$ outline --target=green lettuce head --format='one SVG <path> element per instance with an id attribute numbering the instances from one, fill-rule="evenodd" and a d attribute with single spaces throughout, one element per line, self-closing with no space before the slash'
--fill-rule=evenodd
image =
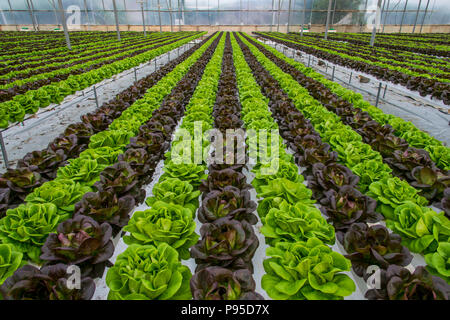
<path id="1" fill-rule="evenodd" d="M 84 194 L 93 190 L 90 187 L 81 185 L 80 183 L 67 179 L 58 179 L 44 183 L 41 187 L 35 189 L 32 193 L 27 196 L 26 201 L 32 203 L 54 203 L 57 207 L 60 214 L 73 214 L 75 203 L 81 200 Z"/>
<path id="2" fill-rule="evenodd" d="M 263 226 L 260 231 L 265 235 L 267 244 L 273 245 L 281 241 L 293 242 L 300 241 L 306 241 L 307 239 L 315 237 L 329 244 L 334 244 L 335 240 L 335 234 L 333 226 L 327 223 L 318 209 L 310 205 L 304 204 L 300 202 L 294 205 L 291 205 L 285 201 L 280 204 L 278 208 L 272 208 L 262 220 Z"/>
<path id="3" fill-rule="evenodd" d="M 356 288 L 354 282 L 346 275 L 341 272 L 350 271 L 351 264 L 350 261 L 338 253 L 333 251 L 317 238 L 310 238 L 305 242 L 301 241 L 292 243 L 286 242 L 279 242 L 273 247 L 267 248 L 266 254 L 271 257 L 263 261 L 263 265 L 266 273 L 262 278 L 262 287 L 272 299 L 281 300 L 340 300 L 354 292 Z"/>
<path id="4" fill-rule="evenodd" d="M 113 267 L 110 268 L 106 276 L 106 283 L 110 289 L 108 300 L 187 300 L 192 298 L 189 284 L 192 275 L 188 267 L 184 266 L 179 262 L 177 251 L 166 243 L 161 243 L 156 246 L 150 245 L 140 245 L 134 244 L 129 246 L 126 251 L 119 255 Z"/>
<path id="5" fill-rule="evenodd" d="M 445 217 L 444 212 L 438 213 L 432 209 L 426 207 L 422 207 L 409 200 L 404 203 L 396 207 L 393 217 L 386 219 L 386 225 L 401 236 L 403 244 L 408 247 L 411 251 L 419 253 L 428 253 L 435 252 L 438 246 L 439 242 L 448 242 L 450 235 L 450 221 Z"/>
<path id="6" fill-rule="evenodd" d="M 195 232 L 196 225 L 193 219 L 192 211 L 179 205 L 168 203 L 161 201 L 156 201 L 150 209 L 134 213 L 128 224 L 123 230 L 131 233 L 123 238 L 126 244 L 152 244 L 156 245 L 160 243 L 167 243 L 178 251 L 181 259 L 189 259 L 189 248 L 197 242 L 198 236 Z"/>
<path id="7" fill-rule="evenodd" d="M 9 244 L 0 244 L 0 285 L 9 277 L 20 267 L 24 264 L 23 259 L 22 261 L 23 253 L 16 250 L 13 245 Z"/>
<path id="8" fill-rule="evenodd" d="M 27 203 L 14 209 L 8 210 L 6 216 L 0 220 L 0 240 L 4 243 L 10 243 L 23 253 L 25 258 L 29 258 L 33 261 L 39 263 L 40 250 L 49 234 L 55 231 L 58 224 L 70 217 L 68 214 L 63 215 L 59 214 L 56 206 L 51 203 L 39 204 Z"/>

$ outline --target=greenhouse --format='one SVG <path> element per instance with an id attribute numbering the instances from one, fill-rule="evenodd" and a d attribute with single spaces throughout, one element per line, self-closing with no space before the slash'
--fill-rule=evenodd
<path id="1" fill-rule="evenodd" d="M 450 3 L 445 0 L 31 0 L 0 0 L 0 306 L 10 300 L 184 300 L 175 305 L 151 304 L 177 316 L 201 314 L 204 305 L 206 318 L 227 315 L 279 316 L 284 308 L 269 300 L 450 300 Z M 192 304 L 191 300 L 241 300 L 242 305 Z M 288 307 L 299 308 L 303 302 L 289 302 Z"/>

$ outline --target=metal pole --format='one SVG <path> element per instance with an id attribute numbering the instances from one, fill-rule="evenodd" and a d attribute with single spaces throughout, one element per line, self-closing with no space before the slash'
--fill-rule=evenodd
<path id="1" fill-rule="evenodd" d="M 280 11 L 281 7 L 280 9 L 281 4 L 281 0 L 279 0 L 278 2 L 278 6 L 277 21 L 277 32 L 279 32 L 280 14 Z"/>
<path id="2" fill-rule="evenodd" d="M 383 100 L 385 97 L 386 93 L 388 84 L 386 82 L 383 95 Z"/>
<path id="3" fill-rule="evenodd" d="M 374 47 L 375 38 L 376 34 L 377 22 L 379 22 L 380 17 L 380 13 L 381 1 L 383 0 L 378 0 L 376 12 L 375 23 L 374 21 L 372 32 L 370 43 L 370 46 Z"/>
<path id="4" fill-rule="evenodd" d="M 403 22 L 406 9 L 408 2 L 408 0 L 406 0 L 402 15 L 400 26 L 399 33 L 401 33 Z"/>
<path id="5" fill-rule="evenodd" d="M 304 0 L 303 13 L 302 18 L 301 33 L 302 38 L 303 36 L 303 32 L 305 19 L 306 5 L 306 0 Z"/>
<path id="6" fill-rule="evenodd" d="M 413 28 L 412 33 L 416 32 L 415 31 L 416 26 L 419 13 L 419 12 L 421 5 L 422 0 L 419 0 L 418 10 L 417 8 L 417 10 L 415 19 Z"/>
<path id="7" fill-rule="evenodd" d="M 351 83 L 352 77 L 352 71 L 350 74 L 349 81 L 349 85 Z"/>
<path id="8" fill-rule="evenodd" d="M 181 31 L 181 11 L 180 4 L 180 0 L 177 0 L 178 8 L 178 12 L 179 16 L 178 19 L 179 31 Z"/>
<path id="9" fill-rule="evenodd" d="M 291 32 L 290 31 L 290 24 L 291 8 L 291 0 L 289 0 L 288 9 L 288 18 L 287 33 Z"/>
<path id="10" fill-rule="evenodd" d="M 26 2 L 29 12 L 33 26 L 34 31 L 38 31 L 37 30 L 34 18 L 33 11 L 32 12 L 31 7 L 29 1 L 29 0 L 26 1 Z"/>
<path id="11" fill-rule="evenodd" d="M 54 0 L 48 2 L 50 3 L 52 7 L 54 12 L 56 25 L 58 25 L 58 28 L 60 24 L 59 24 L 57 11 L 56 6 L 54 2 Z"/>
<path id="12" fill-rule="evenodd" d="M 368 1 L 369 0 L 366 0 L 365 3 L 364 12 L 363 17 L 364 17 L 367 11 Z M 360 32 L 362 32 L 362 29 L 364 28 L 362 28 L 364 20 L 361 18 Z"/>
<path id="13" fill-rule="evenodd" d="M 158 3 L 158 11 L 159 19 L 160 33 L 162 32 L 161 16 L 161 13 L 160 6 L 161 8 L 160 4 L 160 0 L 158 0 L 157 5 Z"/>
<path id="14" fill-rule="evenodd" d="M 328 8 L 327 12 L 326 27 L 324 39 L 327 40 L 328 32 L 330 17 L 331 10 L 332 0 L 329 0 Z"/>
<path id="15" fill-rule="evenodd" d="M 390 1 L 391 0 L 388 0 L 387 8 L 385 12 L 383 24 L 382 33 L 384 33 L 385 26 L 388 12 L 389 11 Z"/>
<path id="16" fill-rule="evenodd" d="M 378 88 L 378 90 L 376 100 L 375 107 L 377 107 L 379 102 L 380 95 L 382 86 L 382 84 L 380 81 Z"/>
<path id="17" fill-rule="evenodd" d="M 333 66 L 332 75 L 331 81 L 334 81 L 335 71 L 335 66 Z"/>
<path id="18" fill-rule="evenodd" d="M 382 19 L 383 15 L 386 2 L 386 0 L 383 0 L 383 4 L 381 9 L 380 18 L 380 24 L 382 23 Z"/>
<path id="19" fill-rule="evenodd" d="M 313 7 L 314 1 L 315 0 L 312 0 L 311 4 L 310 15 L 309 24 L 311 27 L 312 21 Z"/>
<path id="20" fill-rule="evenodd" d="M 38 31 L 40 31 L 40 27 L 36 16 L 34 16 L 34 11 L 35 11 L 33 2 L 31 1 L 33 0 L 29 0 L 31 5 L 31 10 L 32 10 L 35 21 L 37 28 Z"/>
<path id="21" fill-rule="evenodd" d="M 113 0 L 113 5 L 115 20 L 117 33 L 117 37 L 120 42 L 121 40 L 119 25 L 119 22 L 117 9 L 116 4 L 116 0 Z"/>
<path id="22" fill-rule="evenodd" d="M 2 132 L 0 132 L 0 144 L 3 157 L 3 161 L 4 159 L 6 169 L 10 168 L 9 167 L 7 152 L 4 142 L 2 134 Z"/>
<path id="23" fill-rule="evenodd" d="M 64 31 L 66 42 L 68 49 L 71 50 L 71 44 L 66 21 L 64 9 L 62 4 L 62 0 L 58 0 L 59 9 L 62 23 Z"/>
<path id="24" fill-rule="evenodd" d="M 333 14 L 332 12 L 331 26 L 335 25 L 334 24 L 335 11 L 336 9 L 337 0 L 334 1 Z"/>
<path id="25" fill-rule="evenodd" d="M 96 89 L 96 88 L 95 84 L 93 87 L 94 95 L 96 103 L 97 108 L 99 107 L 99 103 Z M 62 0 L 58 0 L 60 1 Z"/>
<path id="26" fill-rule="evenodd" d="M 144 11 L 144 7 L 143 2 L 144 1 L 140 2 L 141 6 L 141 11 L 142 19 L 143 27 L 144 37 L 148 36 L 147 35 L 146 30 L 145 18 Z"/>
<path id="27" fill-rule="evenodd" d="M 168 7 L 170 20 L 171 26 L 171 32 L 173 32 L 173 20 L 172 13 L 171 4 L 171 0 L 168 1 L 166 0 L 166 3 Z"/>
<path id="28" fill-rule="evenodd" d="M 422 33 L 422 30 L 425 19 L 427 12 L 430 0 L 428 0 L 427 3 L 423 17 L 420 30 L 419 33 Z"/>
<path id="29" fill-rule="evenodd" d="M 274 10 L 274 1 L 276 0 L 272 0 L 272 19 L 270 27 L 270 32 L 274 31 L 273 30 L 274 20 L 275 11 Z"/>
<path id="30" fill-rule="evenodd" d="M 85 13 L 86 15 L 88 32 L 90 28 L 89 25 L 90 23 L 89 18 L 87 6 L 87 4 L 86 0 L 84 0 Z"/>
<path id="31" fill-rule="evenodd" d="M 135 66 L 134 71 L 135 82 L 137 82 L 137 71 Z"/>

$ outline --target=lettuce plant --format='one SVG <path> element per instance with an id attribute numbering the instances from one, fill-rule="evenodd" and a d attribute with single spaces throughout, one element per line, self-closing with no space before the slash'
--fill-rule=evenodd
<path id="1" fill-rule="evenodd" d="M 177 164 L 172 161 L 168 161 L 163 168 L 164 172 L 160 179 L 161 181 L 167 178 L 177 178 L 183 181 L 189 182 L 196 189 L 200 184 L 202 180 L 207 178 L 207 174 L 205 174 L 206 167 L 202 165 L 198 165 L 194 163 L 190 163 L 186 164 L 185 163 Z"/>
<path id="2" fill-rule="evenodd" d="M 380 277 L 381 281 L 380 285 L 381 289 L 371 289 L 366 292 L 365 297 L 370 300 L 448 300 L 450 295 L 450 286 L 443 280 L 428 273 L 424 267 L 420 266 L 415 268 L 415 270 L 412 274 L 408 269 L 395 265 L 391 265 L 385 270 L 381 270 Z"/>
<path id="3" fill-rule="evenodd" d="M 119 148 L 114 148 L 107 146 L 103 146 L 105 147 L 101 147 L 93 149 L 90 148 L 84 151 L 80 154 L 80 158 L 95 160 L 96 160 L 98 164 L 102 165 L 107 166 L 111 165 L 117 162 L 118 158 L 118 157 L 122 152 L 123 151 Z"/>
<path id="4" fill-rule="evenodd" d="M 0 285 L 16 271 L 20 267 L 25 263 L 22 259 L 23 253 L 15 249 L 13 245 L 9 244 L 0 244 Z"/>
<path id="5" fill-rule="evenodd" d="M 116 231 L 128 224 L 129 218 L 129 214 L 135 206 L 135 201 L 133 197 L 129 195 L 121 197 L 118 197 L 113 191 L 108 191 L 104 192 L 89 192 L 84 195 L 81 201 L 76 204 L 74 218 L 78 215 L 84 215 L 89 216 L 99 223 L 107 222 L 112 226 L 114 231 Z"/>
<path id="6" fill-rule="evenodd" d="M 123 253 L 118 256 L 114 266 L 109 269 L 106 276 L 106 283 L 110 289 L 108 296 L 108 300 L 187 300 L 192 298 L 189 287 L 189 283 L 192 275 L 188 267 L 184 266 L 179 262 L 177 251 L 166 243 L 160 243 L 156 246 L 150 245 L 140 245 L 134 244 L 129 246 Z"/>
<path id="7" fill-rule="evenodd" d="M 109 190 L 120 196 L 130 195 L 134 197 L 136 203 L 140 203 L 144 201 L 145 195 L 145 190 L 141 189 L 139 183 L 139 177 L 137 173 L 131 167 L 128 163 L 123 161 L 116 163 L 112 166 L 106 168 L 101 172 L 100 176 L 100 180 L 95 183 L 94 185 L 100 192 Z"/>
<path id="8" fill-rule="evenodd" d="M 123 231 L 128 231 L 131 235 L 123 237 L 125 244 L 139 244 L 141 245 L 152 244 L 156 245 L 162 242 L 167 243 L 177 250 L 181 259 L 189 259 L 189 248 L 197 242 L 198 236 L 195 232 L 196 225 L 193 219 L 193 215 L 192 211 L 179 205 L 168 203 L 161 201 L 156 201 L 149 210 L 135 212 L 129 222 Z"/>
<path id="9" fill-rule="evenodd" d="M 136 135 L 132 132 L 124 130 L 107 130 L 100 132 L 91 137 L 89 145 L 89 149 L 93 149 L 101 147 L 110 147 L 114 148 L 126 146 L 130 141 L 131 136 L 132 137 Z"/>
<path id="10" fill-rule="evenodd" d="M 312 204 L 316 201 L 311 199 L 312 191 L 306 187 L 302 182 L 293 182 L 284 178 L 279 178 L 274 180 L 270 180 L 267 185 L 261 186 L 260 193 L 257 194 L 258 197 L 263 198 L 259 203 L 257 210 L 258 214 L 262 218 L 267 215 L 271 208 L 276 207 L 284 200 L 291 204 L 301 202 L 305 204 Z"/>
<path id="11" fill-rule="evenodd" d="M 324 196 L 324 192 L 331 189 L 338 191 L 341 186 L 347 185 L 352 186 L 356 186 L 359 180 L 358 176 L 354 174 L 346 167 L 340 164 L 334 163 L 327 165 L 321 163 L 317 163 L 313 165 L 312 174 L 307 177 L 308 183 L 308 187 L 312 190 L 315 195 L 315 199 L 322 199 Z"/>
<path id="12" fill-rule="evenodd" d="M 425 255 L 425 260 L 427 264 L 427 268 L 430 272 L 439 276 L 447 281 L 447 283 L 450 283 L 450 242 L 439 242 L 436 252 Z"/>
<path id="13" fill-rule="evenodd" d="M 42 254 L 40 258 L 48 263 L 53 264 L 61 262 L 67 264 L 75 264 L 81 267 L 83 273 L 93 277 L 101 277 L 105 267 L 110 264 L 108 260 L 114 252 L 114 246 L 111 240 L 112 230 L 111 226 L 107 223 L 100 224 L 91 218 L 86 216 L 79 215 L 74 218 L 66 220 L 58 225 L 56 232 L 49 235 L 42 249 Z"/>
<path id="14" fill-rule="evenodd" d="M 245 221 L 241 221 L 233 220 L 226 217 L 215 220 L 213 223 L 203 224 L 200 230 L 201 238 L 196 245 L 191 248 L 191 257 L 195 259 L 197 265 L 196 272 L 209 266 L 221 266 L 235 270 L 243 268 L 247 268 L 253 272 L 252 258 L 259 244 L 258 240 L 251 225 Z"/>
<path id="15" fill-rule="evenodd" d="M 262 278 L 261 286 L 272 299 L 281 300 L 341 300 L 355 291 L 356 287 L 353 281 L 346 275 L 341 272 L 350 271 L 350 261 L 338 253 L 333 251 L 316 238 L 311 238 L 304 242 L 279 242 L 273 247 L 266 248 L 266 255 L 271 257 L 263 261 L 264 270 L 267 272 Z"/>
<path id="16" fill-rule="evenodd" d="M 347 185 L 342 187 L 337 191 L 330 189 L 324 193 L 325 197 L 321 202 L 322 205 L 320 209 L 323 214 L 329 217 L 328 221 L 333 223 L 334 228 L 337 232 L 337 237 L 340 242 L 342 239 L 342 234 L 353 224 L 357 222 L 368 222 L 373 223 L 381 220 L 383 216 L 375 211 L 376 205 L 376 201 L 371 198 L 364 195 L 353 187 Z"/>
<path id="17" fill-rule="evenodd" d="M 242 190 L 247 190 L 251 188 L 251 185 L 247 184 L 245 175 L 240 172 L 230 169 L 226 169 L 219 171 L 214 171 L 210 172 L 205 181 L 203 181 L 199 188 L 201 192 L 209 192 L 215 190 L 223 190 L 227 186 L 232 186 Z"/>
<path id="18" fill-rule="evenodd" d="M 199 208 L 198 215 L 199 221 L 203 223 L 212 222 L 218 219 L 226 216 L 239 221 L 245 220 L 251 224 L 257 224 L 257 218 L 253 213 L 256 208 L 256 203 L 250 200 L 250 194 L 248 190 L 241 190 L 232 186 L 226 186 L 222 191 L 218 190 L 214 190 L 204 195 L 201 207 Z"/>
<path id="19" fill-rule="evenodd" d="M 265 217 L 262 218 L 263 227 L 261 228 L 261 232 L 266 238 L 266 242 L 272 246 L 281 241 L 294 242 L 303 240 L 304 241 L 310 238 L 315 237 L 329 244 L 334 244 L 335 240 L 335 234 L 333 226 L 327 223 L 318 209 L 313 206 L 305 204 L 300 202 L 294 205 L 288 203 L 284 201 L 276 208 L 272 208 Z"/>
<path id="20" fill-rule="evenodd" d="M 146 199 L 146 204 L 151 207 L 154 203 L 158 201 L 162 201 L 167 203 L 171 203 L 182 206 L 189 209 L 194 214 L 199 205 L 198 199 L 201 193 L 197 190 L 194 190 L 194 188 L 189 182 L 181 180 L 177 178 L 167 178 L 154 185 L 152 190 L 153 196 Z"/>
<path id="21" fill-rule="evenodd" d="M 410 186 L 407 182 L 395 177 L 375 182 L 370 185 L 367 195 L 377 200 L 377 210 L 387 217 L 392 217 L 396 207 L 402 204 L 406 201 L 412 201 L 420 205 L 426 205 L 427 203 L 426 199 L 417 194 L 417 190 Z"/>
<path id="22" fill-rule="evenodd" d="M 84 158 L 76 158 L 74 159 L 70 159 L 68 165 L 64 167 L 58 169 L 57 177 L 60 179 L 70 179 L 81 183 L 88 186 L 92 186 L 98 179 L 100 173 L 107 165 L 101 165 L 95 160 L 88 159 Z"/>
<path id="23" fill-rule="evenodd" d="M 278 161 L 278 166 L 274 166 L 273 160 L 270 164 L 263 165 L 257 170 L 252 170 L 255 174 L 255 178 L 253 179 L 252 184 L 257 192 L 257 193 L 261 193 L 261 185 L 267 185 L 269 180 L 274 180 L 280 178 L 284 178 L 293 182 L 303 182 L 304 179 L 303 176 L 298 173 L 298 167 L 294 163 L 285 161 L 281 159 L 277 159 Z"/>
<path id="24" fill-rule="evenodd" d="M 67 157 L 63 150 L 58 150 L 54 151 L 50 149 L 46 149 L 41 151 L 34 151 L 25 155 L 24 158 L 18 161 L 18 168 L 29 167 L 33 171 L 39 172 L 41 176 L 48 180 L 56 178 L 57 168 L 66 164 Z"/>
<path id="25" fill-rule="evenodd" d="M 450 234 L 450 221 L 445 216 L 443 212 L 438 213 L 432 209 L 425 207 L 421 207 L 411 201 L 407 201 L 397 207 L 392 216 L 387 216 L 386 225 L 395 232 L 402 236 L 404 244 L 413 252 L 423 253 L 435 252 L 438 246 L 439 242 L 444 242 L 448 241 Z"/>
<path id="26" fill-rule="evenodd" d="M 62 221 L 66 220 L 69 216 L 68 214 L 63 215 L 59 214 L 56 206 L 52 203 L 38 204 L 28 203 L 7 211 L 7 215 L 2 219 L 0 219 L 0 238 L 3 243 L 11 243 L 28 258 L 35 262 L 39 262 L 40 249 L 49 234 L 55 231 L 58 224 Z"/>
<path id="27" fill-rule="evenodd" d="M 364 161 L 356 165 L 352 168 L 352 172 L 357 175 L 360 179 L 358 184 L 361 191 L 365 193 L 368 189 L 370 185 L 374 182 L 389 178 L 392 171 L 387 165 L 382 162 L 375 160 L 367 160 L 369 161 Z"/>
<path id="28" fill-rule="evenodd" d="M 30 265 L 26 265 L 16 271 L 11 277 L 6 280 L 0 288 L 0 296 L 3 295 L 3 300 L 90 300 L 94 294 L 95 288 L 95 283 L 90 277 L 81 277 L 80 289 L 72 288 L 68 288 L 67 284 L 68 272 L 68 265 L 60 264 L 45 266 L 40 269 Z"/>
<path id="29" fill-rule="evenodd" d="M 254 291 L 256 286 L 251 273 L 248 269 L 242 269 L 234 271 L 224 268 L 216 266 L 212 266 L 201 270 L 192 276 L 190 283 L 191 290 L 194 300 L 263 300 L 263 297 Z"/>
<path id="30" fill-rule="evenodd" d="M 414 179 L 414 181 L 410 184 L 414 187 L 422 191 L 420 194 L 424 197 L 429 200 L 437 199 L 441 199 L 443 195 L 444 188 L 450 187 L 450 177 L 439 170 L 427 167 L 418 166 L 412 170 L 411 174 Z"/>
<path id="31" fill-rule="evenodd" d="M 59 179 L 47 182 L 27 196 L 26 201 L 30 203 L 52 203 L 56 205 L 60 214 L 72 214 L 76 203 L 82 198 L 85 193 L 93 191 L 90 187 L 82 185 L 79 183 L 72 180 L 64 179 Z"/>
<path id="32" fill-rule="evenodd" d="M 0 178 L 0 188 L 5 189 L 10 189 L 11 193 L 10 192 L 9 199 L 10 203 L 19 203 L 23 202 L 27 195 L 34 189 L 39 186 L 43 184 L 44 180 L 38 172 L 33 171 L 29 168 L 21 168 L 17 169 L 8 169 Z"/>
<path id="33" fill-rule="evenodd" d="M 345 249 L 348 254 L 345 257 L 351 260 L 353 269 L 358 276 L 363 277 L 367 277 L 366 272 L 367 268 L 371 265 L 376 265 L 386 270 L 389 265 L 393 264 L 401 266 L 407 266 L 412 260 L 412 256 L 407 248 L 401 245 L 401 237 L 394 233 L 390 233 L 383 225 L 374 225 L 369 227 L 366 223 L 354 223 L 345 234 L 342 242 Z"/>

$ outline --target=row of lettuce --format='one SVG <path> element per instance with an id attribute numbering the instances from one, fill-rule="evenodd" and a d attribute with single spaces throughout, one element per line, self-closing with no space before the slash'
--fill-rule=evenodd
<path id="1" fill-rule="evenodd" d="M 220 76 L 220 63 L 223 52 L 224 40 L 222 35 L 218 34 L 203 60 L 200 72 L 193 68 L 192 74 L 187 76 L 186 83 L 190 89 L 179 92 L 185 96 L 176 107 L 184 112 L 184 116 L 181 124 L 175 132 L 170 149 L 165 155 L 161 177 L 152 189 L 152 195 L 145 200 L 149 209 L 135 212 L 124 230 L 128 232 L 123 239 L 128 246 L 126 250 L 118 256 L 114 266 L 107 271 L 106 280 L 109 290 L 108 299 L 115 300 L 165 300 L 188 299 L 192 297 L 190 290 L 191 271 L 180 262 L 189 259 L 189 250 L 198 240 L 194 218 L 199 204 L 199 186 L 206 177 L 206 167 L 201 163 L 184 162 L 182 156 L 188 156 L 191 160 L 191 143 L 187 146 L 180 139 L 184 130 L 194 135 L 194 121 L 201 116 L 205 127 L 210 123 L 211 106 L 216 96 L 218 80 Z M 182 150 L 188 146 L 189 152 L 178 154 L 177 150 Z M 202 147 L 207 148 L 206 142 Z M 152 270 L 151 274 L 146 270 Z"/>
<path id="2" fill-rule="evenodd" d="M 316 73 L 298 63 L 294 65 L 283 60 L 281 54 L 274 49 L 268 50 L 261 48 L 265 55 L 279 65 L 283 65 L 283 70 L 290 75 L 301 85 L 306 88 L 311 97 L 317 100 L 330 111 L 337 115 L 336 120 L 340 119 L 342 123 L 353 129 L 352 136 L 341 136 L 334 144 L 342 147 L 344 142 L 351 140 L 364 142 L 370 157 L 381 159 L 385 165 L 384 171 L 407 182 L 419 192 L 428 202 L 438 206 L 444 206 L 444 190 L 450 187 L 450 175 L 446 158 L 439 158 L 436 164 L 426 150 L 410 146 L 406 140 L 394 134 L 394 130 L 390 125 L 386 125 L 374 120 L 369 113 L 358 107 L 354 107 L 351 101 L 344 96 L 340 96 L 332 91 L 333 86 L 331 81 L 326 80 L 322 77 L 318 77 Z M 448 158 L 450 154 L 450 149 L 442 146 L 442 150 L 448 153 L 444 156 Z M 373 112 L 376 117 L 380 112 Z"/>
<path id="3" fill-rule="evenodd" d="M 348 156 L 348 152 L 359 146 L 357 141 L 348 142 L 351 147 L 337 148 L 332 137 L 337 134 L 342 136 L 344 126 L 337 118 L 309 95 L 307 90 L 299 85 L 289 74 L 283 72 L 278 66 L 283 67 L 277 59 L 277 65 L 266 57 L 261 50 L 263 46 L 245 37 L 244 42 L 248 45 L 258 61 L 283 88 L 296 107 L 311 121 L 311 125 L 297 128 L 287 123 L 291 137 L 296 142 L 290 146 L 296 151 L 299 164 L 312 168 L 306 171 L 310 187 L 313 191 L 315 196 L 325 207 L 321 210 L 333 223 L 337 232 L 337 237 L 344 242 L 345 235 L 340 230 L 346 231 L 350 228 L 363 228 L 358 223 L 379 221 L 381 217 L 377 211 L 382 213 L 386 219 L 387 226 L 402 237 L 402 244 L 412 251 L 424 253 L 428 264 L 427 270 L 440 276 L 448 281 L 448 266 L 446 266 L 448 254 L 448 221 L 443 212 L 439 213 L 420 205 L 422 200 L 414 189 L 398 178 L 384 177 L 366 185 L 364 178 L 355 168 L 354 158 Z M 386 259 L 394 256 L 383 251 L 384 257 L 372 249 L 358 258 L 365 260 L 386 269 L 390 264 Z M 400 244 L 398 235 L 394 235 L 391 239 L 395 240 L 399 261 L 391 261 L 405 267 L 411 260 L 410 254 Z M 371 239 L 370 234 L 374 230 L 367 230 L 357 242 L 366 239 L 367 244 L 374 240 L 373 246 L 380 240 L 376 237 Z M 432 277 L 421 268 L 416 268 L 417 273 L 439 282 L 439 287 L 447 288 L 442 280 Z M 345 248 L 350 255 L 362 249 L 354 249 L 348 243 Z M 354 270 L 364 276 L 364 267 L 369 266 L 364 264 Z M 295 146 L 303 140 L 296 135 L 303 136 L 304 147 Z M 381 228 L 380 234 L 389 234 L 380 225 L 374 229 Z M 287 114 L 288 120 L 295 119 L 293 114 Z M 346 135 L 351 136 L 351 129 L 347 127 Z M 357 160 L 362 163 L 375 160 Z M 321 139 L 327 142 L 322 144 Z M 337 151 L 331 151 L 331 147 Z"/>
<path id="4" fill-rule="evenodd" d="M 67 96 L 110 77 L 123 71 L 139 65 L 189 42 L 205 33 L 182 33 L 169 36 L 164 35 L 162 39 L 146 44 L 138 50 L 131 48 L 130 50 L 111 56 L 75 65 L 71 67 L 53 71 L 41 75 L 37 75 L 28 79 L 32 82 L 23 83 L 24 80 L 18 80 L 16 85 L 9 87 L 11 84 L 1 90 L 0 117 L 0 128 L 7 128 L 11 123 L 22 121 L 26 114 L 34 114 L 41 108 L 48 106 L 53 103 L 60 103 Z M 155 39 L 159 39 L 158 35 Z"/>
<path id="5" fill-rule="evenodd" d="M 307 43 L 299 37 L 294 39 L 290 39 L 291 36 L 284 35 L 277 33 L 257 33 L 257 35 L 285 45 L 294 49 L 302 51 L 333 63 L 375 76 L 379 79 L 399 84 L 413 91 L 418 91 L 420 95 L 424 97 L 430 95 L 433 99 L 442 100 L 444 104 L 450 104 L 450 99 L 448 95 L 449 80 L 439 78 L 433 71 L 429 71 L 425 74 L 410 70 L 400 66 L 393 66 L 386 63 L 370 61 L 377 58 L 369 59 L 365 59 L 355 56 L 350 53 L 345 53 L 335 50 L 321 47 L 317 45 Z"/>
<path id="6" fill-rule="evenodd" d="M 114 250 L 110 237 L 117 234 L 129 221 L 129 214 L 136 205 L 143 202 L 145 198 L 145 190 L 141 187 L 151 180 L 152 174 L 168 145 L 167 141 L 170 137 L 169 129 L 175 127 L 174 120 L 183 112 L 177 108 L 177 103 L 183 100 L 187 80 L 183 86 L 177 84 L 185 77 L 189 70 L 196 70 L 196 64 L 214 39 L 209 40 L 197 45 L 170 63 L 173 69 L 147 90 L 141 99 L 137 100 L 109 125 L 109 129 L 91 137 L 89 147 L 84 153 L 91 157 L 82 157 L 71 160 L 69 165 L 59 169 L 55 180 L 44 184 L 29 202 L 7 212 L 6 216 L 0 220 L 0 236 L 3 247 L 9 247 L 15 257 L 20 256 L 20 265 L 29 260 L 35 264 L 42 265 L 41 269 L 27 265 L 14 272 L 18 265 L 7 260 L 8 254 L 2 267 L 2 285 L 0 290 L 4 299 L 83 299 L 92 297 L 95 289 L 92 278 L 101 276 Z M 80 268 L 83 276 L 82 281 L 86 283 L 80 290 L 68 289 L 61 280 L 67 276 L 68 265 L 75 265 Z M 24 280 L 35 280 L 30 283 Z M 49 277 L 42 277 L 43 273 Z"/>
<path id="7" fill-rule="evenodd" d="M 12 209 L 23 203 L 28 194 L 44 183 L 53 180 L 56 176 L 58 168 L 66 165 L 68 160 L 79 157 L 80 153 L 86 150 L 92 136 L 105 130 L 114 120 L 120 116 L 123 111 L 136 101 L 137 98 L 142 96 L 145 91 L 141 92 L 146 84 L 146 88 L 153 86 L 157 82 L 175 66 L 169 63 L 151 76 L 137 82 L 139 86 L 132 86 L 118 95 L 114 99 L 92 113 L 82 116 L 80 122 L 69 125 L 63 133 L 49 143 L 48 147 L 42 150 L 28 153 L 18 163 L 16 169 L 8 169 L 7 172 L 0 177 L 0 218 L 3 217 L 7 209 Z M 121 126 L 114 125 L 116 129 Z M 171 48 L 163 49 L 160 50 L 168 50 Z"/>

